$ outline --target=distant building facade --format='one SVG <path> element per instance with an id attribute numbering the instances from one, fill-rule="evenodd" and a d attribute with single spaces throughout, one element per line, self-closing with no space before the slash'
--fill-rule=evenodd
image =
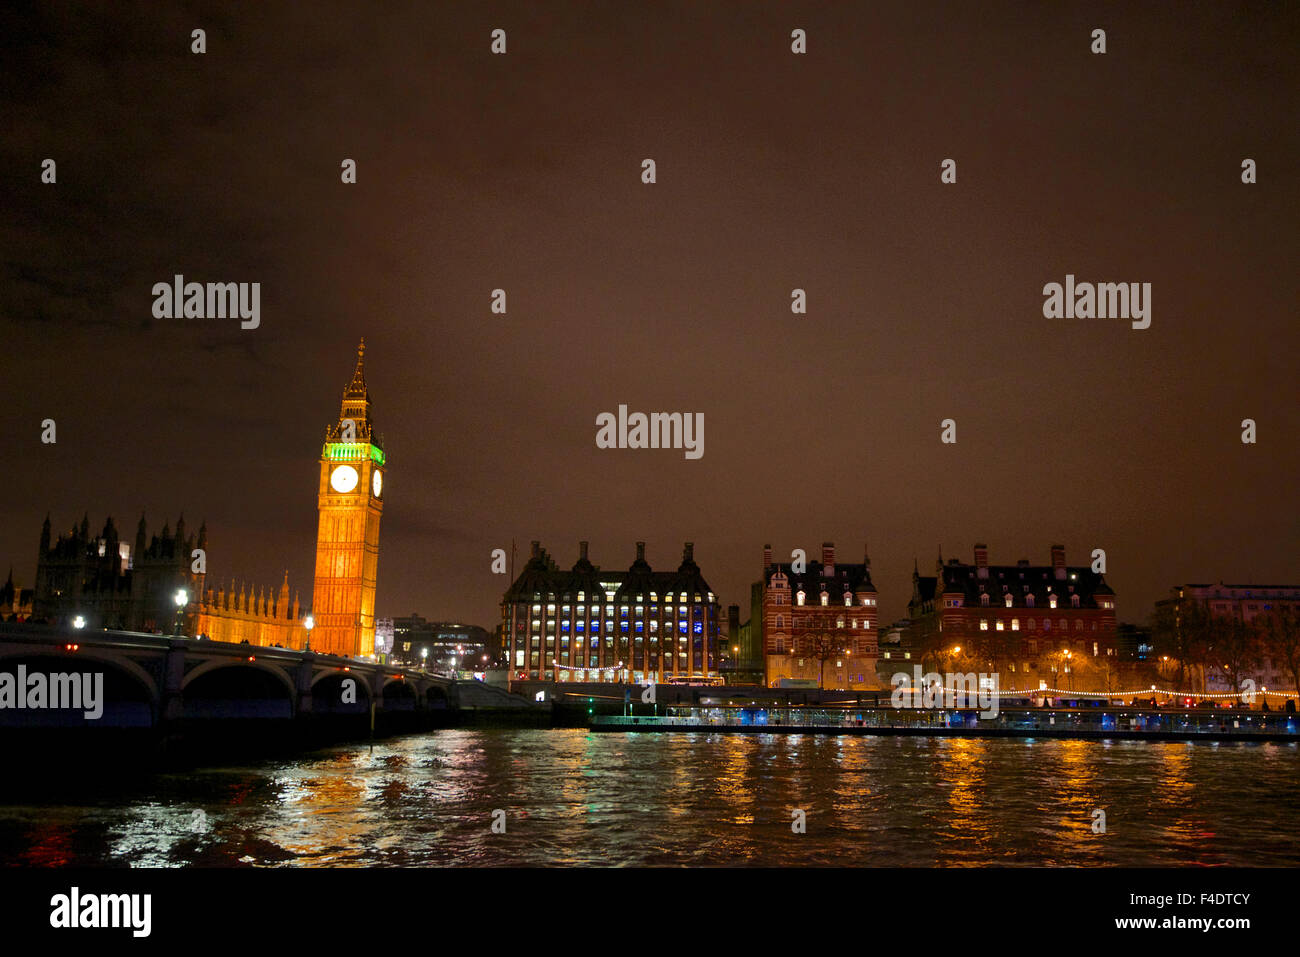
<path id="1" fill-rule="evenodd" d="M 1157 608 L 1192 601 L 1202 604 L 1213 616 L 1232 618 L 1253 626 L 1258 643 L 1258 660 L 1247 671 L 1257 689 L 1266 689 L 1293 694 L 1297 693 L 1296 682 L 1278 648 L 1272 645 L 1267 621 L 1269 617 L 1289 614 L 1293 621 L 1300 615 L 1300 585 L 1274 585 L 1228 584 L 1221 582 L 1215 584 L 1186 584 L 1173 587 L 1169 597 L 1157 602 Z M 1232 686 L 1232 682 L 1219 665 L 1211 662 L 1209 666 L 1201 668 L 1205 690 L 1210 693 L 1235 693 L 1241 690 Z"/>
<path id="2" fill-rule="evenodd" d="M 588 542 L 580 542 L 578 561 L 565 571 L 534 540 L 529 561 L 503 597 L 501 608 L 507 646 L 504 650 L 512 680 L 601 681 L 643 683 L 676 681 L 716 681 L 719 677 L 719 603 L 693 558 L 693 543 L 685 543 L 681 562 L 675 571 L 654 571 L 645 558 L 645 542 L 636 543 L 636 558 L 627 571 L 603 571 L 588 560 Z"/>
<path id="3" fill-rule="evenodd" d="M 0 589 L 0 621 L 24 622 L 31 618 L 35 589 L 23 589 L 15 583 L 11 567 L 6 583 Z"/>
<path id="4" fill-rule="evenodd" d="M 183 588 L 191 599 L 200 595 L 203 577 L 191 571 L 193 549 L 207 549 L 206 527 L 201 525 L 196 536 L 187 533 L 183 515 L 178 521 L 174 533 L 166 522 L 160 534 L 147 535 L 146 518 L 142 515 L 137 527 L 134 548 L 121 538 L 111 516 L 99 534 L 92 534 L 87 516 L 75 527 L 51 540 L 51 525 L 48 515 L 42 528 L 31 617 L 56 623 L 70 623 L 79 616 L 87 627 L 170 633 L 193 624 L 191 607 L 179 610 L 173 597 Z"/>
<path id="5" fill-rule="evenodd" d="M 243 586 L 236 593 L 233 579 L 229 588 L 207 589 L 197 607 L 197 619 L 190 633 L 214 640 L 268 647 L 273 646 L 300 649 L 305 646 L 307 634 L 297 595 L 290 601 L 287 571 L 278 593 L 260 587 L 254 595 L 252 588 Z"/>
<path id="6" fill-rule="evenodd" d="M 763 546 L 763 580 L 755 585 L 754 596 L 759 604 L 765 683 L 769 688 L 796 682 L 816 681 L 826 688 L 865 690 L 879 687 L 875 666 L 879 655 L 877 593 L 871 578 L 869 557 L 864 553 L 863 563 L 836 563 L 834 543 L 822 544 L 821 561 L 807 560 L 801 570 L 792 563 L 773 563 L 771 545 Z"/>
<path id="7" fill-rule="evenodd" d="M 88 517 L 52 542 L 49 518 L 43 524 L 31 618 L 66 624 L 80 618 L 87 629 L 107 628 L 150 633 L 202 635 L 213 640 L 300 648 L 305 635 L 295 598 L 290 604 L 287 574 L 279 592 L 231 583 L 230 588 L 207 588 L 206 566 L 208 542 L 206 524 L 201 524 L 197 534 L 187 534 L 184 517 L 179 518 L 174 532 L 166 522 L 160 534 L 149 535 L 143 514 L 136 529 L 134 547 L 121 539 L 111 516 L 98 535 L 91 535 Z M 175 597 L 182 589 L 187 597 L 184 606 L 178 606 Z"/>
<path id="8" fill-rule="evenodd" d="M 444 672 L 453 668 L 459 671 L 485 671 L 489 662 L 483 662 L 483 656 L 489 654 L 490 635 L 483 627 L 460 623 L 430 621 L 415 613 L 409 616 L 393 618 L 393 647 L 390 660 L 412 667 L 424 666 L 432 670 Z"/>
<path id="9" fill-rule="evenodd" d="M 989 565 L 987 545 L 976 544 L 973 564 L 938 558 L 935 577 L 921 576 L 914 566 L 912 596 L 908 605 L 913 655 L 934 671 L 996 672 L 1004 690 L 1034 690 L 1042 686 L 1070 691 L 1108 691 L 1118 675 L 1116 636 L 1116 597 L 1111 587 L 1089 566 L 1067 566 L 1064 546 L 1051 545 L 1049 565 L 1033 566 L 1025 558 L 1012 565 Z"/>

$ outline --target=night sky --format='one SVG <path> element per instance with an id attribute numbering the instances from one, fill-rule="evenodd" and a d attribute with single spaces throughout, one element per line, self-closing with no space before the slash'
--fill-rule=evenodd
<path id="1" fill-rule="evenodd" d="M 722 603 L 746 603 L 767 541 L 779 556 L 832 539 L 847 562 L 869 542 L 884 624 L 905 613 L 914 556 L 930 574 L 938 551 L 970 562 L 973 543 L 987 542 L 992 563 L 1047 562 L 1049 544 L 1063 542 L 1072 565 L 1104 546 L 1122 621 L 1141 621 L 1177 581 L 1298 583 L 1297 276 L 1300 272 L 1300 4 L 907 3 L 619 3 L 363 4 L 8 4 L 1 15 L 0 284 L 6 476 L 0 507 L 0 560 L 30 587 L 45 512 L 57 529 L 112 514 L 129 541 L 137 519 L 208 521 L 210 580 L 289 581 L 310 602 L 320 446 L 365 335 L 367 379 L 390 465 L 381 533 L 377 612 L 495 624 L 506 577 L 490 574 L 490 550 L 540 539 L 567 568 L 587 538 L 594 563 L 625 570 L 640 539 L 654 568 L 676 567 L 686 539 Z M 151 286 L 178 273 L 197 281 L 261 282 L 261 327 L 245 332 L 234 319 L 153 319 Z M 634 411 L 703 412 L 706 454 L 596 449 L 596 416 L 623 403 Z M 1152 327 L 1140 332 L 1121 320 L 1043 318 L 1043 285 L 1079 281 L 1152 283 Z M 507 30 L 508 54 L 490 54 L 490 31 Z M 43 158 L 57 160 L 57 186 L 39 182 Z M 943 418 L 957 420 L 957 445 L 939 443 Z M 344 157 L 358 161 L 357 185 L 339 182 Z M 790 313 L 793 288 L 807 290 L 808 315 Z M 40 443 L 42 419 L 57 420 L 57 445 Z M 492 289 L 506 289 L 508 314 L 490 313 Z M 957 184 L 940 183 L 940 161 L 957 160 Z M 808 54 L 789 51 L 795 27 L 808 31 Z M 1258 422 L 1258 445 L 1240 442 L 1245 417 Z M 207 53 L 190 53 L 193 28 L 207 30 Z M 1258 184 L 1240 182 L 1245 157 L 1258 162 Z M 641 183 L 642 159 L 656 160 L 658 183 Z M 1096 27 L 1107 30 L 1107 53 L 1089 52 Z"/>

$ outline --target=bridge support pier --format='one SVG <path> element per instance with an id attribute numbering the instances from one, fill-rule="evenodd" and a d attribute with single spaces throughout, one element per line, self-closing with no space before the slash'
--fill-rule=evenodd
<path id="1" fill-rule="evenodd" d="M 183 640 L 170 640 L 164 663 L 163 686 L 159 704 L 158 727 L 165 727 L 183 718 L 184 714 L 184 702 L 182 688 L 184 680 L 187 642 Z"/>

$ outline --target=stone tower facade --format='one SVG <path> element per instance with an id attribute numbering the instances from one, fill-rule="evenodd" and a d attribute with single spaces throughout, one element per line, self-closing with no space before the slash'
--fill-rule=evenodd
<path id="1" fill-rule="evenodd" d="M 310 637 L 314 651 L 351 656 L 373 655 L 379 531 L 386 474 L 386 460 L 381 440 L 375 435 L 364 371 L 364 339 L 359 346 L 354 374 L 343 394 L 339 420 L 328 428 L 320 459 L 318 494 L 318 527 L 312 613 L 315 625 Z"/>

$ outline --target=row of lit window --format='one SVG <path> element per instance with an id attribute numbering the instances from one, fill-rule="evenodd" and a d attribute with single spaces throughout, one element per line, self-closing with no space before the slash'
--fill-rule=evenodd
<path id="1" fill-rule="evenodd" d="M 853 604 L 853 593 L 845 591 L 843 595 L 843 605 L 850 608 Z M 796 593 L 796 604 L 803 607 L 806 603 L 806 592 L 801 590 Z M 784 597 L 781 592 L 777 591 L 773 593 L 773 604 L 784 604 Z M 822 591 L 820 595 L 820 605 L 829 607 L 829 593 Z M 876 598 L 864 597 L 861 601 L 862 606 L 876 606 Z"/>
<path id="2" fill-rule="evenodd" d="M 1064 632 L 1070 631 L 1070 623 L 1063 618 L 1057 621 L 1057 628 Z M 1021 619 L 1013 618 L 1011 622 L 1011 631 L 1016 632 L 1021 631 Z M 1047 632 L 1052 631 L 1052 618 L 1043 618 L 1043 631 Z M 983 632 L 988 632 L 988 618 L 981 618 L 979 622 L 979 629 Z M 1036 631 L 1036 625 L 1035 620 L 1031 618 L 1026 621 L 1026 631 Z M 1083 632 L 1083 622 L 1075 619 L 1074 628 L 1076 632 Z M 1006 631 L 1006 624 L 997 619 L 996 626 L 996 631 Z M 1092 622 L 1092 631 L 1097 631 L 1097 622 Z"/>
<path id="3" fill-rule="evenodd" d="M 961 598 L 946 598 L 944 602 L 945 607 L 962 607 L 963 602 Z M 1052 593 L 1048 599 L 1050 608 L 1055 610 L 1058 606 L 1058 596 Z M 989 594 L 985 593 L 980 595 L 982 607 L 989 607 L 991 603 Z M 1013 596 L 1009 593 L 1004 596 L 1005 607 L 1011 609 L 1014 605 Z M 1027 595 L 1025 599 L 1025 607 L 1031 608 L 1035 607 L 1035 596 Z M 1071 605 L 1075 608 L 1080 608 L 1080 596 L 1071 594 Z M 1110 607 L 1107 603 L 1103 602 L 1100 607 Z"/>
<path id="4" fill-rule="evenodd" d="M 690 593 L 683 592 L 679 593 L 669 592 L 664 595 L 664 602 L 671 602 L 675 600 L 675 596 L 680 594 L 680 601 L 687 602 L 691 601 Z M 586 601 L 586 591 L 578 591 L 576 601 L 581 603 Z M 617 591 L 608 590 L 604 593 L 606 598 L 611 601 L 616 597 Z M 713 604 L 715 600 L 715 593 L 707 592 L 707 600 L 709 604 Z M 657 592 L 649 592 L 651 602 L 658 602 Z M 699 604 L 702 600 L 701 594 L 695 593 L 693 601 Z M 644 602 L 644 595 L 638 594 L 635 601 L 639 603 Z M 548 593 L 547 598 L 552 601 L 555 597 L 555 593 Z M 533 611 L 538 611 L 541 603 L 533 605 Z M 548 610 L 554 612 L 554 604 L 548 604 Z M 540 593 L 534 593 L 534 599 L 540 598 Z M 563 597 L 568 598 L 568 593 Z"/>
<path id="5" fill-rule="evenodd" d="M 797 616 L 792 619 L 792 628 L 797 631 L 804 626 L 802 622 Z M 776 628 L 784 628 L 784 615 L 777 615 L 775 624 Z M 862 630 L 870 630 L 871 624 L 869 619 L 863 619 L 861 623 Z M 840 616 L 835 624 L 837 628 L 845 628 L 846 622 L 844 618 Z M 851 620 L 851 629 L 855 630 L 859 628 L 859 620 L 855 618 Z"/>
<path id="6" fill-rule="evenodd" d="M 663 607 L 664 614 L 669 615 L 676 613 L 685 616 L 693 610 L 698 615 L 707 614 L 709 608 L 698 604 L 677 606 L 669 604 Z M 636 605 L 635 610 L 636 617 L 643 617 L 645 613 L 645 605 Z M 600 605 L 590 605 L 590 612 L 591 616 L 600 616 Z M 572 617 L 570 607 L 566 605 L 561 608 L 561 617 Z M 589 613 L 585 606 L 578 606 L 575 614 L 585 617 Z M 619 607 L 621 617 L 627 617 L 629 613 L 629 606 L 624 605 Z M 604 613 L 608 616 L 614 615 L 614 605 L 605 605 Z M 547 605 L 547 616 L 552 618 L 555 614 L 555 605 Z M 540 616 L 540 604 L 534 604 L 532 610 L 534 615 Z M 660 607 L 656 604 L 649 607 L 651 615 L 657 614 Z"/>

